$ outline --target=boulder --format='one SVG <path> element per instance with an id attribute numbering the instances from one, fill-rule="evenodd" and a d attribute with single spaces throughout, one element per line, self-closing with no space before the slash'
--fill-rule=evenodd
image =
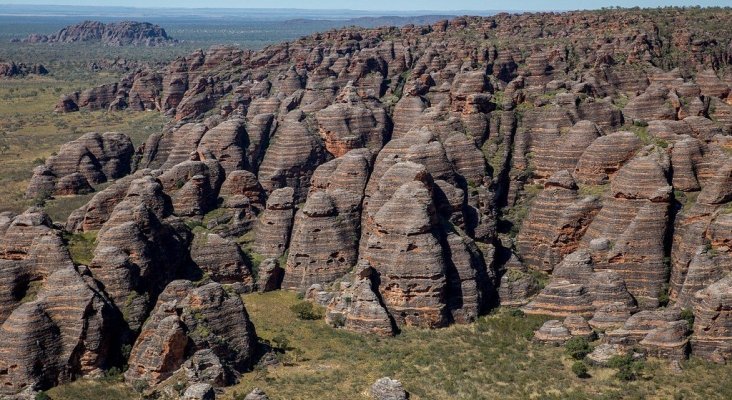
<path id="1" fill-rule="evenodd" d="M 561 324 L 567 328 L 569 332 L 572 337 L 581 337 L 590 340 L 595 337 L 595 333 L 590 326 L 585 318 L 579 315 L 568 315 Z"/>
<path id="2" fill-rule="evenodd" d="M 257 281 L 256 285 L 259 292 L 267 292 L 280 289 L 282 280 L 284 276 L 284 270 L 278 265 L 278 261 L 273 258 L 267 258 L 261 262 L 259 267 Z"/>
<path id="3" fill-rule="evenodd" d="M 549 320 L 542 325 L 534 334 L 534 340 L 543 343 L 558 345 L 563 344 L 572 337 L 572 336 L 568 328 L 563 325 L 561 321 L 557 320 Z"/>
<path id="4" fill-rule="evenodd" d="M 188 387 L 185 391 L 182 398 L 184 400 L 215 400 L 216 396 L 213 388 L 210 384 L 202 383 L 197 383 Z"/>
<path id="5" fill-rule="evenodd" d="M 408 394 L 399 381 L 386 377 L 384 377 L 377 380 L 370 388 L 369 393 L 374 400 L 406 400 L 409 396 Z"/>
<path id="6" fill-rule="evenodd" d="M 258 388 L 255 388 L 245 396 L 244 400 L 269 400 L 269 398 L 264 391 Z"/>
<path id="7" fill-rule="evenodd" d="M 609 364 L 611 359 L 615 357 L 620 356 L 625 354 L 625 350 L 623 346 L 616 344 L 602 343 L 594 348 L 593 351 L 586 356 L 587 361 L 592 364 L 603 367 L 607 367 Z"/>
<path id="8" fill-rule="evenodd" d="M 385 336 L 390 336 L 396 333 L 393 319 L 385 307 L 379 294 L 375 289 L 378 277 L 373 269 L 367 265 L 363 265 L 354 275 L 354 281 L 340 293 L 327 303 L 326 320 L 329 324 L 355 332 L 375 334 Z"/>

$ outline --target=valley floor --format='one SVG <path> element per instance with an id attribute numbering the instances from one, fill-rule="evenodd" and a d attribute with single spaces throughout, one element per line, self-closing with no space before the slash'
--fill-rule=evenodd
<path id="1" fill-rule="evenodd" d="M 43 163 L 46 158 L 59 151 L 61 145 L 88 132 L 105 132 L 114 131 L 127 134 L 138 147 L 150 134 L 161 130 L 166 118 L 158 112 L 137 113 L 133 112 L 121 112 L 113 113 L 102 111 L 62 114 L 54 113 L 53 109 L 61 94 L 86 87 L 90 82 L 101 83 L 115 80 L 119 76 L 102 73 L 89 73 L 70 80 L 60 79 L 54 76 L 0 80 L 0 187 L 4 188 L 0 196 L 0 211 L 22 212 L 34 202 L 31 198 L 26 200 L 23 196 L 34 167 Z M 58 199 L 49 203 L 47 209 L 54 221 L 64 221 L 69 213 L 89 200 L 92 195 Z"/>
<path id="2" fill-rule="evenodd" d="M 647 360 L 641 379 L 631 382 L 617 380 L 614 369 L 589 367 L 589 378 L 579 379 L 571 371 L 572 359 L 564 353 L 563 348 L 536 344 L 531 341 L 532 333 L 546 318 L 520 315 L 507 309 L 500 309 L 473 324 L 434 330 L 407 329 L 394 338 L 369 337 L 330 328 L 323 320 L 303 321 L 296 318 L 290 307 L 300 301 L 293 292 L 278 291 L 264 294 L 244 295 L 245 304 L 260 337 L 287 349 L 278 366 L 256 369 L 242 376 L 240 383 L 227 389 L 219 398 L 239 400 L 255 387 L 263 389 L 271 399 L 368 399 L 367 390 L 376 379 L 387 376 L 400 380 L 411 395 L 411 399 L 732 399 L 732 365 L 715 365 L 694 358 L 682 363 L 683 373 L 673 373 L 664 360 Z M 139 395 L 108 378 L 106 382 L 84 381 L 53 388 L 48 394 L 53 400 L 138 399 Z"/>

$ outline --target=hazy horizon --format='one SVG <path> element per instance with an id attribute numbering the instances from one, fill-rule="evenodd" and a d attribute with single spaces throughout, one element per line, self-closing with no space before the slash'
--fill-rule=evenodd
<path id="1" fill-rule="evenodd" d="M 709 0 L 695 1 L 673 0 L 589 0 L 581 3 L 580 8 L 575 0 L 526 0 L 520 3 L 520 7 L 508 6 L 505 2 L 472 0 L 452 0 L 448 2 L 441 0 L 424 0 L 419 2 L 419 7 L 414 7 L 415 1 L 373 0 L 367 2 L 348 0 L 320 0 L 314 5 L 307 2 L 292 0 L 282 0 L 275 2 L 267 0 L 249 0 L 243 7 L 240 1 L 226 0 L 210 0 L 203 3 L 197 0 L 157 1 L 154 6 L 150 6 L 150 2 L 145 0 L 68 0 L 56 2 L 45 0 L 0 0 L 0 5 L 31 6 L 111 7 L 155 9 L 178 9 L 183 8 L 198 9 L 262 9 L 339 10 L 381 12 L 445 12 L 468 11 L 553 11 L 583 9 L 597 9 L 605 7 L 650 7 L 678 6 L 727 7 L 732 6 L 732 0 Z"/>

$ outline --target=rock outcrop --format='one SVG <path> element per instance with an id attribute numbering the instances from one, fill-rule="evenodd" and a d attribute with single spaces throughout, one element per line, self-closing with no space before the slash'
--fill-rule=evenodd
<path id="1" fill-rule="evenodd" d="M 408 394 L 399 381 L 388 377 L 384 377 L 377 380 L 371 387 L 369 393 L 374 400 L 405 400 L 408 398 Z"/>
<path id="2" fill-rule="evenodd" d="M 3 373 L 0 377 L 0 393 L 12 394 L 29 387 L 36 390 L 43 389 L 74 379 L 75 375 L 99 373 L 104 367 L 111 349 L 112 331 L 114 324 L 114 315 L 111 303 L 103 293 L 101 287 L 91 277 L 88 269 L 68 266 L 55 271 L 47 278 L 34 300 L 23 304 L 16 308 L 0 327 L 0 369 Z"/>
<path id="3" fill-rule="evenodd" d="M 34 64 L 16 63 L 12 61 L 4 62 L 0 60 L 0 78 L 23 77 L 30 75 L 46 75 L 50 72 L 41 64 Z"/>
<path id="4" fill-rule="evenodd" d="M 144 22 L 126 21 L 106 24 L 96 21 L 85 21 L 78 24 L 65 27 L 51 35 L 32 34 L 22 40 L 26 43 L 63 43 L 86 42 L 100 42 L 106 46 L 155 46 L 176 44 L 177 41 L 169 37 L 164 29 L 159 26 Z"/>
<path id="5" fill-rule="evenodd" d="M 389 336 L 396 333 L 396 328 L 393 319 L 385 307 L 376 288 L 379 278 L 371 266 L 360 266 L 360 270 L 354 273 L 355 278 L 353 282 L 346 283 L 347 287 L 331 300 L 327 306 L 326 321 L 332 325 L 356 332 Z"/>
<path id="6" fill-rule="evenodd" d="M 731 359 L 729 278 L 732 271 L 732 101 L 729 75 L 731 30 L 732 13 L 725 10 L 658 9 L 651 13 L 616 9 L 594 12 L 501 14 L 485 17 L 461 17 L 424 26 L 337 29 L 254 51 L 220 45 L 179 57 L 166 66 L 120 61 L 115 71 L 127 70 L 122 79 L 62 96 L 56 111 L 98 110 L 163 112 L 171 121 L 136 150 L 123 133 L 89 134 L 67 144 L 34 171 L 25 196 L 40 203 L 52 196 L 76 196 L 109 185 L 56 225 L 42 209 L 32 208 L 19 215 L 0 211 L 0 387 L 3 396 L 45 388 L 128 363 L 127 382 L 145 381 L 153 392 L 178 380 L 189 382 L 187 397 L 205 398 L 213 388 L 231 383 L 253 363 L 256 337 L 239 295 L 255 291 L 292 290 L 325 307 L 329 325 L 359 333 L 391 336 L 412 326 L 430 328 L 471 322 L 496 305 L 519 307 L 527 313 L 554 317 L 536 332 L 536 341 L 558 344 L 575 337 L 593 338 L 597 329 L 602 343 L 589 359 L 606 366 L 611 356 L 636 352 L 680 361 L 690 353 L 721 363 Z M 105 33 L 109 26 L 91 23 L 60 32 L 52 41 L 107 40 L 111 44 L 160 42 L 158 29 L 120 24 L 134 33 Z M 401 389 L 387 394 L 383 398 L 406 396 Z M 93 68 L 113 68 L 101 60 Z M 262 364 L 276 361 L 270 352 Z"/>
<path id="7" fill-rule="evenodd" d="M 89 133 L 82 136 L 78 139 L 62 146 L 57 155 L 48 158 L 44 165 L 37 167 L 25 194 L 26 198 L 45 198 L 55 195 L 83 194 L 92 191 L 91 184 L 97 184 L 123 177 L 131 172 L 131 161 L 134 151 L 132 143 L 129 137 L 123 134 L 112 132 L 102 134 L 96 133 Z"/>
<path id="8" fill-rule="evenodd" d="M 715 362 L 723 363 L 732 359 L 732 345 L 729 340 L 732 329 L 732 307 L 730 307 L 730 297 L 732 293 L 732 274 L 727 276 L 699 291 L 695 295 L 693 307 L 695 316 L 694 325 L 694 332 L 691 343 L 693 353 Z"/>
<path id="9" fill-rule="evenodd" d="M 525 264 L 531 268 L 544 271 L 551 271 L 568 254 L 576 250 L 583 235 L 600 207 L 599 199 L 590 196 L 584 197 L 579 195 L 577 185 L 568 170 L 561 170 L 553 175 L 546 182 L 542 191 L 534 202 L 517 238 L 517 248 Z"/>
<path id="10" fill-rule="evenodd" d="M 141 380 L 153 384 L 158 383 L 174 374 L 196 351 L 210 348 L 226 370 L 227 382 L 231 381 L 235 373 L 251 366 L 255 352 L 256 334 L 243 303 L 238 296 L 229 294 L 222 286 L 216 283 L 210 283 L 196 287 L 189 281 L 173 281 L 162 292 L 154 309 L 133 346 L 125 379 L 130 382 Z"/>

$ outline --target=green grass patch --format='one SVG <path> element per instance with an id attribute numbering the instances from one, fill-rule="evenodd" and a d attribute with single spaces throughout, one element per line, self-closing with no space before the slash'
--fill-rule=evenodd
<path id="1" fill-rule="evenodd" d="M 67 245 L 73 261 L 77 265 L 89 265 L 94 257 L 93 253 L 96 246 L 97 230 L 88 232 L 73 234 L 66 234 Z"/>
<path id="2" fill-rule="evenodd" d="M 645 145 L 654 145 L 661 148 L 665 149 L 669 146 L 668 142 L 662 139 L 652 136 L 648 131 L 648 125 L 643 123 L 626 126 L 626 128 L 635 134 L 641 141 Z"/>
<path id="3" fill-rule="evenodd" d="M 578 192 L 581 196 L 596 196 L 600 198 L 604 197 L 604 196 L 610 189 L 610 184 L 594 185 L 580 184 Z"/>
<path id="4" fill-rule="evenodd" d="M 29 282 L 24 295 L 20 302 L 21 303 L 25 303 L 30 302 L 35 300 L 44 282 L 40 281 L 33 281 Z"/>

